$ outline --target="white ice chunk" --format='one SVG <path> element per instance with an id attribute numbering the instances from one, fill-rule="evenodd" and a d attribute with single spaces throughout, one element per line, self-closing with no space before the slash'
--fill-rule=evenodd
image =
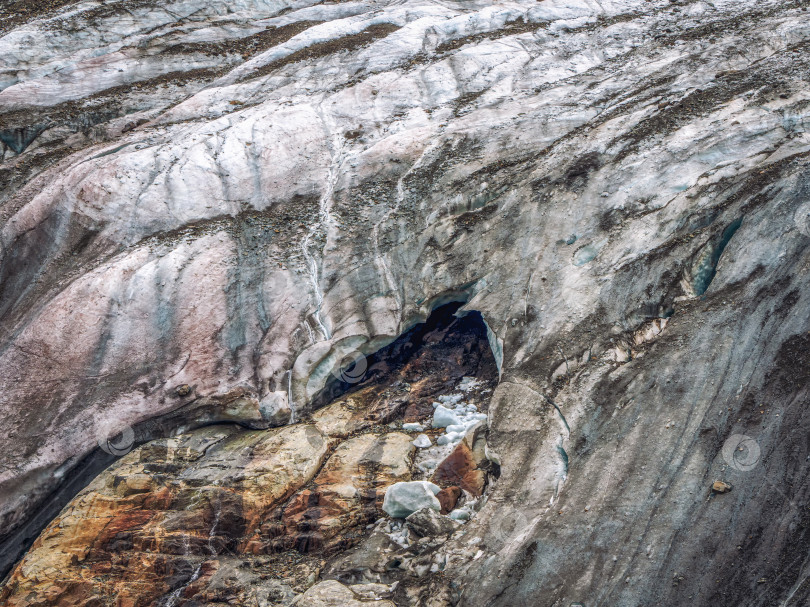
<path id="1" fill-rule="evenodd" d="M 449 515 L 450 518 L 456 520 L 465 521 L 470 518 L 470 514 L 467 510 L 461 509 L 456 509 L 451 511 Z"/>
<path id="2" fill-rule="evenodd" d="M 464 391 L 468 391 L 476 387 L 479 383 L 475 378 L 466 376 L 461 379 L 457 389 Z"/>
<path id="3" fill-rule="evenodd" d="M 425 470 L 431 470 L 435 469 L 438 465 L 438 461 L 434 459 L 428 459 L 421 463 L 420 466 Z"/>
<path id="4" fill-rule="evenodd" d="M 427 448 L 432 446 L 432 442 L 428 436 L 424 434 L 419 434 L 415 440 L 411 442 L 415 447 L 420 448 Z"/>
<path id="5" fill-rule="evenodd" d="M 446 405 L 448 404 L 453 405 L 458 403 L 462 400 L 463 396 L 462 394 L 455 394 L 451 395 L 443 395 L 438 397 L 438 400 L 442 403 Z"/>
<path id="6" fill-rule="evenodd" d="M 452 425 L 458 425 L 460 421 L 457 415 L 452 411 L 441 405 L 435 408 L 432 424 L 432 428 L 440 428 Z"/>
<path id="7" fill-rule="evenodd" d="M 441 504 L 435 496 L 440 490 L 438 486 L 427 481 L 413 481 L 409 482 L 399 482 L 389 486 L 384 497 L 383 510 L 393 518 L 404 518 L 423 508 L 430 508 L 438 512 L 441 508 Z"/>

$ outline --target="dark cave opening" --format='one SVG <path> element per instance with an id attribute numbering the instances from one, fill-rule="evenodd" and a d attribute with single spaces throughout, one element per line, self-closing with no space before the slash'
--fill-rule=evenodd
<path id="1" fill-rule="evenodd" d="M 465 303 L 456 301 L 437 306 L 424 322 L 416 325 L 402 334 L 391 343 L 366 356 L 361 356 L 356 353 L 345 356 L 338 364 L 339 370 L 332 374 L 325 387 L 312 399 L 312 410 L 318 409 L 343 396 L 359 390 L 370 384 L 383 382 L 397 373 L 407 380 L 408 375 L 422 374 L 429 364 L 437 380 L 436 390 L 448 389 L 465 374 L 489 380 L 497 378 L 497 367 L 487 338 L 487 328 L 482 315 L 477 311 L 469 311 L 459 316 L 455 315 Z M 420 354 L 431 362 L 414 363 Z M 412 408 L 412 415 L 418 410 L 428 412 L 426 406 Z M 457 360 L 459 351 L 467 356 L 468 360 Z"/>

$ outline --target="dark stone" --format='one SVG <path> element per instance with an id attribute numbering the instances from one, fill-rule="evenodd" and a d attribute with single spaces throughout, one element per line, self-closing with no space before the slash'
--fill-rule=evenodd
<path id="1" fill-rule="evenodd" d="M 178 386 L 177 386 L 175 390 L 176 394 L 181 397 L 186 396 L 191 393 L 191 387 L 187 384 L 183 384 Z"/>
<path id="2" fill-rule="evenodd" d="M 430 508 L 424 508 L 408 516 L 405 520 L 408 527 L 412 532 L 421 537 L 430 537 L 447 535 L 453 532 L 460 525 L 451 519 L 438 513 Z"/>

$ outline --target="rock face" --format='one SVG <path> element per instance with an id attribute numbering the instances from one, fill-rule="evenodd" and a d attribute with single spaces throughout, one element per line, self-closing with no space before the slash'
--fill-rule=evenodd
<path id="1" fill-rule="evenodd" d="M 429 422 L 433 394 L 451 390 L 492 351 L 499 381 L 491 397 L 484 450 L 492 476 L 472 520 L 442 544 L 376 546 L 398 564 L 362 566 L 377 528 L 343 556 L 348 572 L 326 566 L 324 576 L 376 575 L 385 585 L 391 569 L 419 581 L 392 589 L 393 604 L 439 605 L 591 604 L 802 605 L 810 601 L 807 582 L 810 340 L 810 223 L 808 154 L 810 4 L 805 0 L 526 0 L 491 2 L 138 1 L 39 1 L 6 3 L 0 28 L 0 458 L 0 532 L 8 547 L 97 448 L 116 453 L 145 442 L 86 488 L 45 530 L 5 583 L 3 600 L 90 603 L 110 600 L 131 570 L 144 596 L 222 602 L 264 581 L 261 600 L 297 592 L 260 579 L 264 565 L 241 570 L 202 552 L 211 542 L 251 554 L 315 533 L 320 550 L 345 549 L 335 528 L 367 525 L 386 484 L 408 475 L 398 461 L 410 448 L 387 423 Z M 443 325 L 395 342 L 448 301 L 463 304 L 458 314 L 481 314 L 489 341 L 467 339 Z M 419 349 L 399 379 L 360 388 L 330 409 L 312 413 L 367 373 L 386 374 L 389 361 Z M 721 496 L 706 491 L 718 477 L 735 489 Z M 301 564 L 300 578 L 317 577 L 321 561 Z M 307 490 L 287 517 L 273 509 Z M 323 508 L 323 530 L 299 528 Z M 369 472 L 368 451 L 380 453 L 380 478 Z M 140 454 L 173 452 L 184 444 L 173 463 Z M 209 536 L 219 507 L 228 527 Z M 196 558 L 181 560 L 185 537 Z M 192 446 L 220 434 L 208 451 Z"/>
<path id="2" fill-rule="evenodd" d="M 387 486 L 410 477 L 410 454 L 414 448 L 410 443 L 410 437 L 401 433 L 390 433 L 381 436 L 365 435 L 347 440 L 338 446 L 320 473 L 314 480 L 314 488 L 302 491 L 286 506 L 282 521 L 291 532 L 298 530 L 313 532 L 298 535 L 296 548 L 303 552 L 319 548 L 339 531 L 344 528 L 372 522 L 380 516 L 379 509 Z"/>
<path id="3" fill-rule="evenodd" d="M 174 438 L 152 442 L 128 454 L 85 489 L 39 537 L 6 584 L 3 597 L 5 605 L 56 604 L 106 604 L 115 598 L 121 605 L 146 605 L 166 600 L 178 588 L 190 596 L 184 585 L 195 585 L 201 591 L 219 569 L 218 554 L 267 553 L 261 529 L 275 508 L 312 479 L 327 454 L 328 441 L 310 425 L 295 425 L 272 432 L 241 432 L 233 427 L 212 427 Z"/>
<path id="4" fill-rule="evenodd" d="M 332 563 L 335 556 L 360 544 L 375 543 L 368 527 L 379 528 L 387 489 L 412 485 L 437 487 L 426 481 L 407 482 L 415 475 L 413 436 L 401 431 L 381 431 L 379 419 L 399 427 L 412 400 L 435 397 L 442 386 L 459 383 L 460 375 L 446 377 L 438 385 L 414 373 L 421 357 L 456 356 L 480 341 L 486 344 L 483 326 L 450 318 L 453 326 L 435 326 L 432 334 L 444 337 L 415 349 L 406 359 L 382 358 L 361 385 L 298 423 L 268 430 L 247 430 L 235 424 L 210 426 L 173 437 L 150 441 L 120 458 L 77 495 L 39 536 L 0 591 L 0 605 L 196 605 L 200 604 L 281 605 L 359 605 L 389 597 L 394 589 L 365 585 L 357 589 L 326 581 L 311 588 L 326 565 L 346 576 L 345 568 Z M 446 518 L 418 518 L 408 524 L 416 530 L 412 539 L 400 524 L 387 530 L 403 544 L 386 541 L 400 552 L 424 534 L 450 534 L 458 525 Z M 492 356 L 462 369 L 480 373 L 483 385 L 494 385 L 496 370 Z M 405 341 L 419 343 L 419 329 L 407 333 L 387 350 L 398 351 Z M 399 569 L 385 579 L 391 585 L 407 574 Z M 378 556 L 374 566 L 384 568 L 389 560 Z M 412 391 L 408 380 L 423 387 Z"/>

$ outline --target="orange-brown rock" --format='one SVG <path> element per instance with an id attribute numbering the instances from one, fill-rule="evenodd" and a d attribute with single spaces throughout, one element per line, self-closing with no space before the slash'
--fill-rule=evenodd
<path id="1" fill-rule="evenodd" d="M 485 485 L 486 473 L 481 467 L 486 460 L 484 452 L 485 441 L 484 424 L 479 424 L 470 430 L 455 448 L 437 467 L 431 480 L 438 485 L 445 488 L 457 486 L 476 497 L 482 495 Z"/>
<path id="2" fill-rule="evenodd" d="M 441 505 L 441 514 L 449 514 L 455 507 L 462 493 L 462 489 L 457 486 L 450 486 L 440 490 L 436 497 L 439 501 Z"/>
<path id="3" fill-rule="evenodd" d="M 140 607 L 152 604 L 181 604 L 185 600 L 247 604 L 271 582 L 229 564 L 234 560 L 250 562 L 289 550 L 301 552 L 323 551 L 351 543 L 367 523 L 382 516 L 381 505 L 387 485 L 411 478 L 412 438 L 405 433 L 361 434 L 340 442 L 333 437 L 369 427 L 363 416 L 380 398 L 379 391 L 363 391 L 352 400 L 340 400 L 317 413 L 315 424 L 302 424 L 264 431 L 250 431 L 228 426 L 208 427 L 174 438 L 151 441 L 122 458 L 85 488 L 45 530 L 13 572 L 0 597 L 0 603 L 11 606 L 34 605 L 110 605 Z"/>
<path id="4" fill-rule="evenodd" d="M 243 553 L 243 545 L 272 511 L 315 476 L 328 452 L 329 442 L 312 425 L 297 425 L 269 431 L 242 431 L 232 427 L 209 427 L 179 437 L 154 441 L 126 455 L 82 491 L 41 534 L 27 554 L 14 570 L 0 597 L 3 605 L 127 605 L 138 607 L 166 600 L 179 589 L 192 594 L 217 569 L 219 556 Z"/>

